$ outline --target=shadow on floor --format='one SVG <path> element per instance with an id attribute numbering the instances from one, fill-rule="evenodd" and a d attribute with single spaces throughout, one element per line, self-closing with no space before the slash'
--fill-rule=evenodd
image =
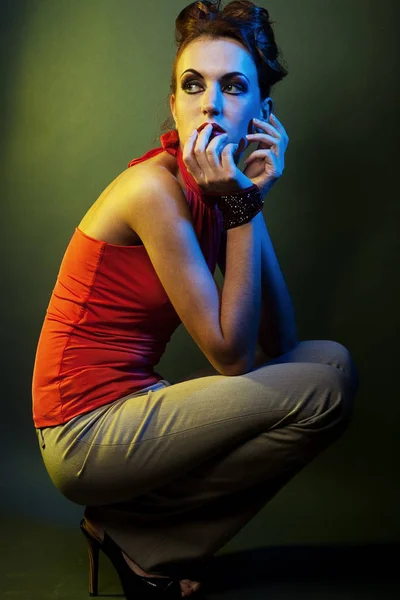
<path id="1" fill-rule="evenodd" d="M 203 586 L 201 594 L 195 594 L 192 600 L 226 600 L 293 600 L 308 598 L 315 600 L 390 600 L 400 598 L 400 586 L 398 580 L 400 544 L 395 542 L 384 544 L 375 544 L 336 546 L 296 546 L 268 547 L 216 555 L 211 564 L 208 577 Z M 79 525 L 73 530 L 69 527 L 61 528 L 58 524 L 42 523 L 29 520 L 4 519 L 1 524 L 0 567 L 0 598 L 18 600 L 84 600 L 89 597 L 88 584 L 88 561 L 86 541 L 79 530 Z M 99 598 L 124 598 L 117 575 L 107 557 L 100 555 Z"/>

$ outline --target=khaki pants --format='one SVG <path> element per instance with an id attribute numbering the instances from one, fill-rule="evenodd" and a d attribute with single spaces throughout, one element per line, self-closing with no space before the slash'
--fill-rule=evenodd
<path id="1" fill-rule="evenodd" d="M 257 514 L 295 474 L 343 434 L 352 418 L 354 402 L 359 383 L 357 370 L 348 350 L 338 342 L 323 340 L 302 341 L 293 349 L 244 375 L 229 377 L 216 374 L 171 384 L 166 380 L 75 418 L 63 425 L 36 429 L 44 464 L 53 483 L 66 498 L 85 507 L 85 516 L 101 525 L 116 543 L 144 570 L 156 574 L 201 580 L 202 569 L 211 561 L 211 557 Z"/>

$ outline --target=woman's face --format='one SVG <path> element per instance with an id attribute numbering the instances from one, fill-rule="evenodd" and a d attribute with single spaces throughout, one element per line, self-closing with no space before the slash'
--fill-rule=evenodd
<path id="1" fill-rule="evenodd" d="M 256 66 L 251 56 L 239 42 L 230 38 L 209 39 L 202 37 L 195 40 L 187 46 L 178 60 L 176 77 L 177 81 L 176 96 L 171 94 L 170 103 L 171 111 L 174 117 L 180 140 L 180 146 L 182 150 L 189 136 L 205 122 L 218 123 L 228 134 L 228 142 L 239 143 L 242 137 L 247 143 L 245 136 L 252 131 L 252 117 L 262 117 L 265 110 L 264 118 L 269 118 L 272 99 L 268 98 L 261 103 Z M 236 152 L 235 157 L 237 163 L 241 155 Z"/>

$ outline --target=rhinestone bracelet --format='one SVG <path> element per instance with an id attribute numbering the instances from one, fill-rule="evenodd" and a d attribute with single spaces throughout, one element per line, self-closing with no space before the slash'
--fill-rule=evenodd
<path id="1" fill-rule="evenodd" d="M 248 222 L 263 208 L 264 202 L 258 186 L 254 184 L 248 188 L 227 194 L 221 195 L 218 197 L 217 205 L 221 212 L 223 217 L 223 226 L 225 230 L 239 226 Z"/>

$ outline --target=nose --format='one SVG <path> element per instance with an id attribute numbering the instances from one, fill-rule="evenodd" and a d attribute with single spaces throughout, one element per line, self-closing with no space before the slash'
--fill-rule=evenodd
<path id="1" fill-rule="evenodd" d="M 203 96 L 203 114 L 218 115 L 221 109 L 221 100 L 220 95 L 217 88 L 212 88 L 210 85 L 207 90 Z"/>

